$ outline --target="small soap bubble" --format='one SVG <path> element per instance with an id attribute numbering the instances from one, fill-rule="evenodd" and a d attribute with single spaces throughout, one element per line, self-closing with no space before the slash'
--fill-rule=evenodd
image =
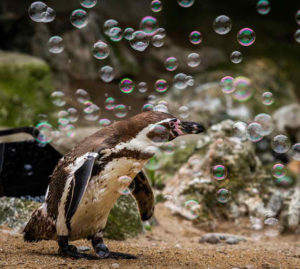
<path id="1" fill-rule="evenodd" d="M 227 203 L 229 200 L 230 196 L 230 192 L 226 189 L 222 188 L 223 189 L 219 189 L 216 194 L 216 198 L 218 202 L 223 203 Z"/>
<path id="2" fill-rule="evenodd" d="M 287 136 L 283 135 L 276 135 L 271 141 L 271 146 L 273 150 L 277 153 L 284 153 L 288 151 L 291 145 L 289 140 Z"/>
<path id="3" fill-rule="evenodd" d="M 72 138 L 76 135 L 74 134 L 76 134 L 74 125 L 70 124 L 68 124 L 64 126 L 60 126 L 60 129 L 67 137 Z"/>
<path id="4" fill-rule="evenodd" d="M 235 88 L 234 85 L 234 81 L 233 77 L 229 76 L 226 76 L 221 79 L 220 84 L 222 91 L 227 94 L 234 92 Z"/>
<path id="5" fill-rule="evenodd" d="M 175 145 L 174 143 L 170 141 L 171 142 L 167 142 L 163 144 L 160 148 L 164 153 L 170 155 L 174 153 L 175 149 Z"/>
<path id="6" fill-rule="evenodd" d="M 255 41 L 256 37 L 255 33 L 252 29 L 248 28 L 244 28 L 240 30 L 237 35 L 237 39 L 240 45 L 244 46 L 248 46 L 252 45 Z"/>
<path id="7" fill-rule="evenodd" d="M 105 103 L 105 109 L 109 111 L 114 110 L 115 104 L 115 98 L 111 97 L 107 97 L 109 98 L 106 98 Z"/>
<path id="8" fill-rule="evenodd" d="M 154 156 L 148 160 L 145 164 L 144 167 L 149 170 L 153 171 L 159 169 L 161 165 L 158 158 L 156 157 L 158 156 Z"/>
<path id="9" fill-rule="evenodd" d="M 133 39 L 133 37 L 134 29 L 130 27 L 126 27 L 128 28 L 125 28 L 124 32 L 123 35 L 124 33 L 124 37 L 126 40 L 130 40 L 129 41 Z"/>
<path id="10" fill-rule="evenodd" d="M 178 89 L 183 90 L 187 88 L 185 87 L 189 86 L 187 84 L 187 75 L 183 73 L 179 73 L 174 76 L 174 86 Z"/>
<path id="11" fill-rule="evenodd" d="M 245 102 L 249 100 L 253 95 L 254 92 L 251 83 L 250 79 L 241 76 L 234 79 L 234 86 L 235 90 L 233 94 L 234 99 L 240 102 Z"/>
<path id="12" fill-rule="evenodd" d="M 54 54 L 58 54 L 64 51 L 64 45 L 63 38 L 59 36 L 53 36 L 49 39 L 48 44 L 49 52 Z"/>
<path id="13" fill-rule="evenodd" d="M 278 224 L 278 219 L 274 218 L 275 217 L 271 217 L 266 219 L 265 218 L 264 224 L 266 225 L 273 226 Z"/>
<path id="14" fill-rule="evenodd" d="M 272 175 L 276 178 L 280 178 L 284 176 L 285 176 L 286 172 L 286 168 L 285 168 L 284 164 L 281 163 L 277 163 L 273 165 L 272 170 Z"/>
<path id="15" fill-rule="evenodd" d="M 232 51 L 230 58 L 231 62 L 237 64 L 242 62 L 243 58 L 242 53 L 238 51 L 234 51 L 233 53 Z"/>
<path id="16" fill-rule="evenodd" d="M 154 35 L 151 39 L 151 41 L 153 46 L 158 48 L 163 46 L 165 41 L 164 37 L 161 35 L 158 34 Z"/>
<path id="17" fill-rule="evenodd" d="M 85 119 L 89 121 L 94 121 L 98 120 L 100 112 L 100 108 L 97 105 L 90 101 L 86 101 L 84 104 L 84 108 L 83 111 L 85 115 L 84 116 Z"/>
<path id="18" fill-rule="evenodd" d="M 178 4 L 182 7 L 186 8 L 191 7 L 194 3 L 195 0 L 177 0 Z"/>
<path id="19" fill-rule="evenodd" d="M 144 93 L 147 92 L 148 88 L 147 87 L 147 83 L 145 82 L 139 82 L 137 86 L 137 88 L 140 93 Z"/>
<path id="20" fill-rule="evenodd" d="M 256 7 L 259 14 L 264 15 L 268 14 L 270 12 L 271 8 L 270 2 L 267 0 L 259 0 L 257 3 Z"/>
<path id="21" fill-rule="evenodd" d="M 178 65 L 178 63 L 177 58 L 173 57 L 169 57 L 165 60 L 164 64 L 167 71 L 173 71 L 177 69 Z"/>
<path id="22" fill-rule="evenodd" d="M 119 85 L 119 87 L 122 92 L 127 94 L 132 92 L 135 88 L 135 83 L 129 78 L 126 78 L 122 79 Z"/>
<path id="23" fill-rule="evenodd" d="M 150 129 L 148 135 L 147 135 L 151 142 L 157 146 L 161 145 L 169 140 L 169 130 L 165 127 L 162 125 L 158 124 L 154 124 Z"/>
<path id="24" fill-rule="evenodd" d="M 166 92 L 168 88 L 168 84 L 166 80 L 162 79 L 159 79 L 156 81 L 154 86 L 156 91 L 161 93 Z"/>
<path id="25" fill-rule="evenodd" d="M 200 207 L 199 202 L 198 202 L 194 200 L 189 200 L 187 201 L 186 201 L 184 205 L 184 209 L 188 212 L 190 216 L 187 216 L 191 219 L 195 219 L 199 217 L 199 213 Z"/>
<path id="26" fill-rule="evenodd" d="M 106 43 L 102 41 L 97 41 L 93 46 L 93 51 L 92 49 L 93 55 L 96 59 L 102 60 L 105 59 L 109 56 L 110 51 L 109 47 Z"/>
<path id="27" fill-rule="evenodd" d="M 128 176 L 122 176 L 118 178 L 118 182 L 124 186 L 125 184 L 125 186 L 129 186 L 130 182 L 131 184 L 132 178 Z"/>
<path id="28" fill-rule="evenodd" d="M 212 174 L 215 179 L 220 180 L 224 180 L 227 176 L 227 170 L 225 166 L 221 165 L 216 165 L 212 167 Z"/>
<path id="29" fill-rule="evenodd" d="M 65 110 L 61 110 L 63 111 L 59 111 L 58 116 L 58 124 L 65 126 L 68 124 L 69 124 L 69 113 Z"/>
<path id="30" fill-rule="evenodd" d="M 185 119 L 189 117 L 190 113 L 189 108 L 186 106 L 180 106 L 178 110 L 179 116 L 183 119 Z"/>
<path id="31" fill-rule="evenodd" d="M 56 13 L 55 12 L 52 8 L 48 7 L 47 8 L 46 12 L 43 12 L 42 15 L 43 19 L 42 22 L 47 23 L 54 21 L 55 17 L 56 17 Z"/>
<path id="32" fill-rule="evenodd" d="M 111 82 L 114 78 L 115 74 L 114 69 L 112 66 L 107 65 L 102 67 L 101 67 L 99 71 L 99 75 L 102 80 L 103 81 L 107 83 Z"/>
<path id="33" fill-rule="evenodd" d="M 46 144 L 51 142 L 53 137 L 52 136 L 53 128 L 51 124 L 47 122 L 40 122 L 40 123 L 35 126 L 35 127 L 39 132 L 39 133 L 35 139 L 35 140 L 41 144 Z"/>
<path id="34" fill-rule="evenodd" d="M 152 1 L 150 6 L 152 11 L 156 13 L 161 11 L 162 9 L 162 2 L 159 0 L 154 0 Z"/>
<path id="35" fill-rule="evenodd" d="M 147 16 L 143 18 L 142 19 L 140 23 L 140 28 L 146 35 L 150 36 L 154 35 L 158 28 L 158 23 L 156 18 L 152 16 Z"/>
<path id="36" fill-rule="evenodd" d="M 61 107 L 65 105 L 66 103 L 65 99 L 64 101 L 65 95 L 62 91 L 54 91 L 51 95 L 52 103 L 56 106 Z"/>
<path id="37" fill-rule="evenodd" d="M 296 13 L 295 18 L 298 25 L 300 25 L 300 11 L 299 9 Z"/>
<path id="38" fill-rule="evenodd" d="M 229 33 L 232 27 L 232 22 L 230 18 L 228 16 L 224 15 L 220 15 L 214 20 L 213 24 L 213 28 L 216 33 L 221 35 L 225 35 L 225 34 Z"/>
<path id="39" fill-rule="evenodd" d="M 279 187 L 282 188 L 286 188 L 286 189 L 291 187 L 293 184 L 293 179 L 291 177 L 284 175 L 286 176 L 278 177 L 280 178 L 275 178 L 274 184 Z"/>
<path id="40" fill-rule="evenodd" d="M 263 139 L 263 136 L 261 135 L 263 132 L 262 125 L 257 122 L 250 122 L 252 123 L 248 124 L 247 129 L 248 139 L 253 142 L 257 142 Z"/>
<path id="41" fill-rule="evenodd" d="M 75 108 L 69 108 L 67 109 L 69 121 L 73 123 L 76 122 L 77 122 L 78 118 L 78 110 Z"/>
<path id="42" fill-rule="evenodd" d="M 99 123 L 100 127 L 105 127 L 110 125 L 111 123 L 111 121 L 110 120 L 106 118 L 103 118 L 99 120 Z"/>
<path id="43" fill-rule="evenodd" d="M 114 115 L 118 118 L 122 118 L 126 117 L 128 113 L 128 109 L 126 105 L 122 104 L 119 104 L 115 106 L 113 112 L 114 110 Z"/>
<path id="44" fill-rule="evenodd" d="M 300 29 L 298 29 L 295 33 L 294 35 L 296 42 L 300 43 Z"/>
<path id="45" fill-rule="evenodd" d="M 272 93 L 273 92 L 267 92 L 269 91 L 265 92 L 262 95 L 262 103 L 267 106 L 272 105 L 274 102 L 274 97 Z"/>
<path id="46" fill-rule="evenodd" d="M 241 121 L 238 121 L 233 124 L 233 136 L 238 138 L 242 140 L 245 140 L 247 137 L 247 125 L 246 123 Z"/>
<path id="47" fill-rule="evenodd" d="M 187 58 L 187 62 L 188 66 L 193 67 L 193 68 L 199 66 L 201 61 L 200 56 L 198 53 L 190 53 Z"/>
<path id="48" fill-rule="evenodd" d="M 254 119 L 254 121 L 260 124 L 262 128 L 261 131 L 260 135 L 265 136 L 271 134 L 271 133 L 274 129 L 274 123 L 272 118 L 269 114 L 263 113 L 259 113 L 261 114 L 256 115 Z"/>
<path id="49" fill-rule="evenodd" d="M 80 5 L 85 8 L 92 8 L 97 4 L 97 0 L 80 0 Z"/>
<path id="50" fill-rule="evenodd" d="M 121 41 L 123 37 L 123 32 L 121 28 L 117 27 L 113 27 L 110 32 L 110 36 L 109 36 L 112 41 L 117 42 Z"/>
<path id="51" fill-rule="evenodd" d="M 294 144 L 291 148 L 291 152 L 290 154 L 293 160 L 298 161 L 300 161 L 300 143 L 298 143 Z"/>
<path id="52" fill-rule="evenodd" d="M 132 180 L 132 178 L 127 176 L 123 176 L 119 177 L 118 181 L 120 185 L 120 186 L 119 190 L 118 190 L 120 194 L 124 195 L 128 195 L 132 193 L 133 192 L 135 187 L 134 183 L 131 184 Z"/>
<path id="53" fill-rule="evenodd" d="M 144 31 L 140 31 L 139 29 L 139 31 L 135 31 L 133 34 L 133 38 L 130 40 L 130 44 L 133 49 L 139 51 L 143 51 L 147 48 L 149 44 L 149 40 L 147 35 L 146 35 Z"/>
<path id="54" fill-rule="evenodd" d="M 80 103 L 84 104 L 87 101 L 91 99 L 89 93 L 83 89 L 77 89 L 75 93 L 76 100 Z"/>
<path id="55" fill-rule="evenodd" d="M 71 24 L 75 27 L 79 29 L 84 28 L 88 23 L 88 19 L 87 12 L 85 10 L 81 9 L 75 9 L 71 14 L 70 18 Z"/>
<path id="56" fill-rule="evenodd" d="M 162 104 L 159 104 L 155 106 L 153 110 L 156 111 L 161 112 L 168 113 L 168 107 L 166 105 Z"/>
<path id="57" fill-rule="evenodd" d="M 119 23 L 116 20 L 112 19 L 108 19 L 110 20 L 106 20 L 103 25 L 103 29 L 104 33 L 108 36 L 111 36 L 111 31 L 114 27 L 118 27 Z"/>
<path id="58" fill-rule="evenodd" d="M 154 107 L 154 105 L 152 104 L 146 103 L 148 104 L 144 104 L 142 108 L 142 112 L 149 111 L 153 111 Z"/>
<path id="59" fill-rule="evenodd" d="M 202 34 L 201 32 L 197 31 L 192 31 L 189 36 L 189 39 L 192 44 L 197 45 L 201 43 L 203 39 Z"/>

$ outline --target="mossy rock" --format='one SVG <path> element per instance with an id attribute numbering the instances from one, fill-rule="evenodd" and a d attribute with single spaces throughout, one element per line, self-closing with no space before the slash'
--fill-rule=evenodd
<path id="1" fill-rule="evenodd" d="M 25 125 L 32 125 L 37 122 L 39 113 L 45 114 L 53 109 L 50 98 L 50 94 L 53 89 L 51 82 L 50 69 L 46 62 L 38 58 L 23 54 L 0 51 L 0 124 L 9 127 Z"/>

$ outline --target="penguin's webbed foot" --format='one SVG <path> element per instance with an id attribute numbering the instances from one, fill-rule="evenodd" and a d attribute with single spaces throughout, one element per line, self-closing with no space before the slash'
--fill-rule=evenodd
<path id="1" fill-rule="evenodd" d="M 137 259 L 137 257 L 133 255 L 125 253 L 115 252 L 111 252 L 110 251 L 109 256 L 108 258 L 117 259 Z"/>

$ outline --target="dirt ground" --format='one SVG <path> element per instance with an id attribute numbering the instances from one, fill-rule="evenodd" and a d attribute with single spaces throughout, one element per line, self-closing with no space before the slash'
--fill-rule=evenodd
<path id="1" fill-rule="evenodd" d="M 91 261 L 85 260 L 75 260 L 58 256 L 57 251 L 58 247 L 55 241 L 32 243 L 24 243 L 21 236 L 8 230 L 0 231 L 0 268 L 69 268 L 182 268 L 233 268 L 247 269 L 258 268 L 268 269 L 275 268 L 296 268 L 300 269 L 300 235 L 290 235 L 267 238 L 263 233 L 257 234 L 262 237 L 258 240 L 253 239 L 252 231 L 248 229 L 246 224 L 221 223 L 218 227 L 217 232 L 228 232 L 243 235 L 248 238 L 247 242 L 242 242 L 236 245 L 228 245 L 224 243 L 213 245 L 199 243 L 199 238 L 206 232 L 195 228 L 188 221 L 173 217 L 163 205 L 157 205 L 156 214 L 159 224 L 151 232 L 147 232 L 138 238 L 120 242 L 108 240 L 106 242 L 111 250 L 137 255 L 138 260 L 111 260 L 113 259 Z M 81 240 L 73 243 L 77 246 L 90 246 L 89 241 Z"/>

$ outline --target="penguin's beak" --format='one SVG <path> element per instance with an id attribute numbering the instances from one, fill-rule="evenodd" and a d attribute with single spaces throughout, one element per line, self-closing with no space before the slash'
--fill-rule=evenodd
<path id="1" fill-rule="evenodd" d="M 180 128 L 184 135 L 185 134 L 197 134 L 201 133 L 205 131 L 205 127 L 201 124 L 194 122 L 181 122 L 180 124 Z"/>

